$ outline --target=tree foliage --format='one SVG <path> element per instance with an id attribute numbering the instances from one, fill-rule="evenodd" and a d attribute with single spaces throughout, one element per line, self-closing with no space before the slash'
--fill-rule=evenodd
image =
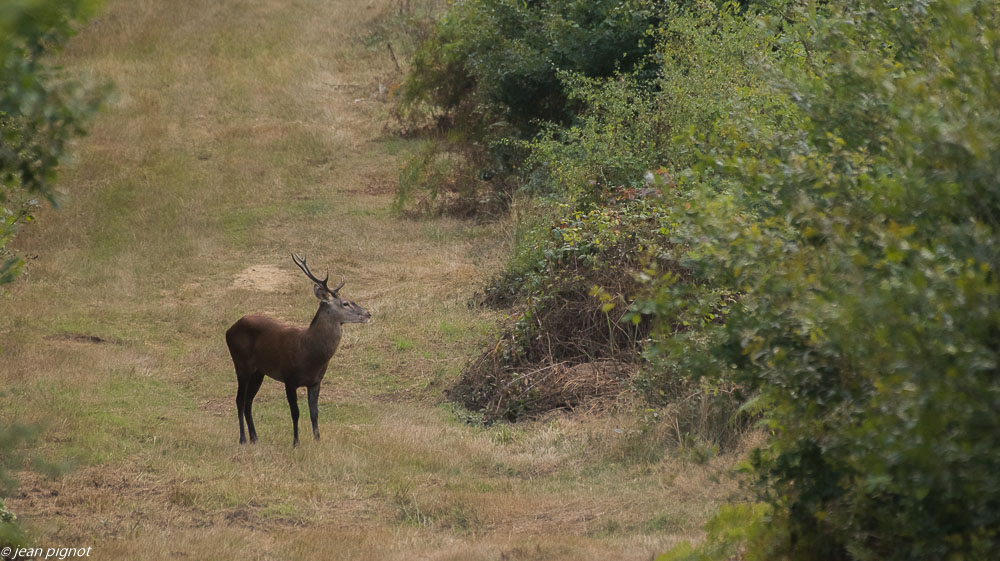
<path id="1" fill-rule="evenodd" d="M 678 214 L 677 238 L 690 248 L 685 262 L 703 278 L 739 294 L 723 322 L 686 333 L 661 332 L 662 350 L 674 370 L 737 379 L 766 403 L 773 441 L 753 456 L 754 473 L 777 540 L 763 540 L 745 553 L 747 559 L 990 559 L 1000 550 L 1000 437 L 998 357 L 1000 346 L 1000 230 L 1000 101 L 995 94 L 1000 83 L 1000 10 L 994 2 L 944 0 L 928 2 L 841 2 L 792 6 L 779 23 L 792 55 L 766 69 L 774 89 L 792 101 L 785 113 L 733 114 L 689 142 L 701 162 L 685 171 L 681 182 L 688 207 Z M 700 287 L 661 280 L 657 301 L 661 317 L 697 316 L 705 311 L 690 304 Z"/>
<path id="2" fill-rule="evenodd" d="M 486 117 L 490 123 L 501 120 L 521 134 L 531 135 L 542 122 L 565 122 L 573 116 L 574 109 L 559 77 L 559 72 L 568 71 L 591 77 L 608 77 L 620 72 L 641 71 L 652 68 L 648 56 L 654 43 L 648 34 L 660 17 L 656 3 L 644 0 L 543 0 L 528 2 L 517 0 L 473 0 L 455 4 L 440 23 L 435 39 L 426 43 L 416 56 L 404 89 L 404 104 L 428 103 L 443 110 L 465 113 L 458 118 Z"/>
<path id="3" fill-rule="evenodd" d="M 646 0 L 471 0 L 453 4 L 437 25 L 432 36 L 417 52 L 401 92 L 402 108 L 414 123 L 427 124 L 429 116 L 438 136 L 428 149 L 413 159 L 401 178 L 397 204 L 401 209 L 412 196 L 427 192 L 426 198 L 444 201 L 442 210 L 458 210 L 457 214 L 491 216 L 508 209 L 513 185 L 519 180 L 527 150 L 521 143 L 554 124 L 561 127 L 572 122 L 583 108 L 583 101 L 575 97 L 568 76 L 597 79 L 628 73 L 638 82 L 648 85 L 657 73 L 653 32 L 664 13 L 663 3 Z M 443 164 L 457 170 L 443 181 L 435 169 Z"/>
<path id="4" fill-rule="evenodd" d="M 74 23 L 91 15 L 96 8 L 96 0 L 7 0 L 0 7 L 0 261 L 0 284 L 12 281 L 19 267 L 19 261 L 9 255 L 7 248 L 20 223 L 31 219 L 31 212 L 39 197 L 55 203 L 53 184 L 59 163 L 66 157 L 68 140 L 84 133 L 84 122 L 96 111 L 106 89 L 86 87 L 68 77 L 63 70 L 53 65 L 46 56 L 61 47 L 74 32 Z"/>

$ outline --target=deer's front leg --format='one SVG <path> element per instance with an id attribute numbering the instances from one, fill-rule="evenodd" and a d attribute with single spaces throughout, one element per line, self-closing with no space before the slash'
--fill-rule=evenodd
<path id="1" fill-rule="evenodd" d="M 296 387 L 292 384 L 286 382 L 286 396 L 289 403 L 293 427 L 293 447 L 298 445 L 299 441 L 298 430 L 299 409 L 297 403 Z"/>
<path id="2" fill-rule="evenodd" d="M 319 440 L 320 437 L 318 427 L 318 399 L 320 388 L 320 383 L 316 383 L 316 384 L 307 388 L 308 403 L 312 427 L 315 440 Z"/>

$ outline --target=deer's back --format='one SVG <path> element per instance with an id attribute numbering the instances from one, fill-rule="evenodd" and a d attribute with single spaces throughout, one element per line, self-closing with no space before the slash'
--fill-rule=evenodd
<path id="1" fill-rule="evenodd" d="M 298 350 L 299 340 L 304 329 L 288 325 L 263 315 L 247 315 L 236 322 L 226 333 L 226 341 L 234 362 L 243 363 L 251 369 L 264 371 L 273 377 L 279 378 L 288 369 L 293 367 L 294 358 Z"/>

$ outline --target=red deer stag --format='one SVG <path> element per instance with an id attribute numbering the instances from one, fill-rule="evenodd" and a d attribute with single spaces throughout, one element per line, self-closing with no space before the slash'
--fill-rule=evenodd
<path id="1" fill-rule="evenodd" d="M 308 328 L 289 326 L 263 315 L 247 315 L 238 320 L 226 333 L 226 340 L 236 371 L 238 386 L 236 401 L 240 426 L 240 444 L 245 444 L 244 417 L 252 444 L 258 440 L 252 416 L 252 403 L 266 375 L 284 384 L 293 424 L 293 446 L 299 445 L 298 424 L 299 413 L 296 390 L 303 386 L 307 388 L 308 403 L 314 438 L 319 440 L 318 419 L 318 399 L 321 383 L 331 357 L 335 354 L 342 336 L 342 323 L 368 323 L 372 315 L 352 301 L 341 299 L 338 294 L 344 282 L 332 290 L 327 287 L 328 273 L 322 281 L 311 273 L 304 258 L 292 254 L 293 261 L 314 283 L 314 294 L 320 300 L 319 308 Z"/>

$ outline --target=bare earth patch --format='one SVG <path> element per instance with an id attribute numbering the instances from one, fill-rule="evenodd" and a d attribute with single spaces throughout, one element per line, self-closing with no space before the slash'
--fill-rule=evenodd
<path id="1" fill-rule="evenodd" d="M 274 293 L 287 293 L 296 279 L 289 272 L 271 264 L 260 264 L 250 266 L 237 275 L 233 282 L 233 287 L 242 289 Z"/>

